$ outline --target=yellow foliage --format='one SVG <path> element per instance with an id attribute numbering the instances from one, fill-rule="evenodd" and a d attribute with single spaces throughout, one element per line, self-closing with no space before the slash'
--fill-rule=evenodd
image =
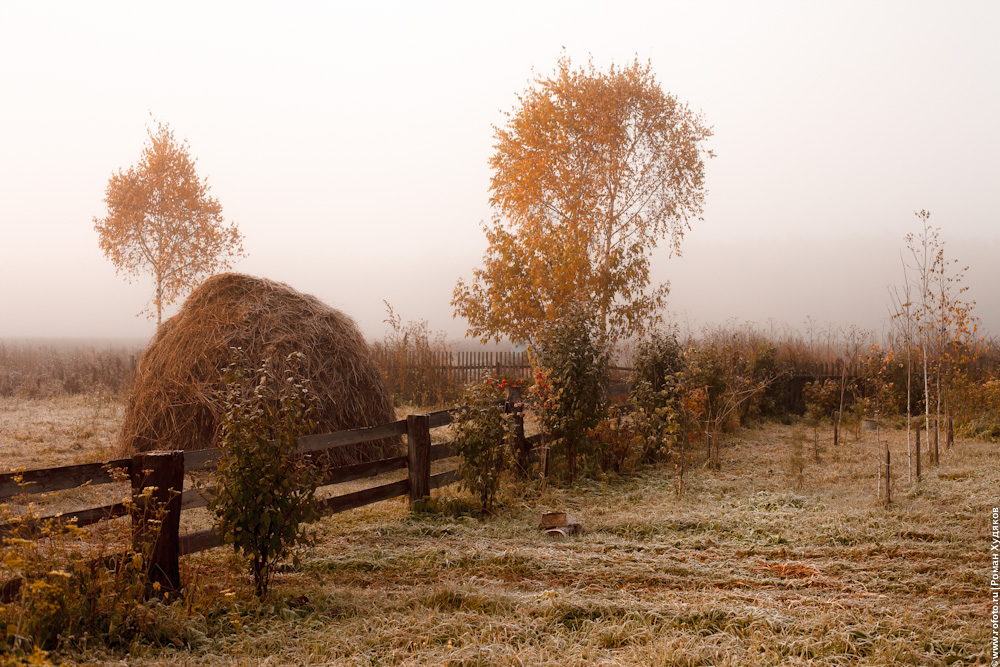
<path id="1" fill-rule="evenodd" d="M 111 176 L 106 191 L 107 217 L 94 219 L 102 250 L 115 265 L 118 272 L 132 278 L 150 274 L 156 286 L 149 313 L 156 313 L 158 326 L 162 321 L 162 307 L 174 302 L 197 285 L 201 278 L 232 267 L 228 256 L 243 257 L 242 236 L 235 223 L 225 225 L 220 202 L 211 196 L 207 182 L 199 178 L 186 141 L 178 143 L 168 125 L 159 122 L 156 130 L 148 129 L 148 140 L 138 164 Z"/>
<path id="2" fill-rule="evenodd" d="M 665 283 L 649 289 L 650 254 L 666 238 L 672 252 L 679 252 L 679 244 L 692 218 L 701 217 L 704 198 L 704 159 L 713 155 L 701 145 L 713 134 L 702 118 L 661 88 L 647 62 L 599 72 L 592 63 L 574 70 L 568 57 L 561 58 L 553 76 L 539 78 L 521 97 L 502 128 L 496 128 L 495 152 L 492 157 L 491 204 L 498 215 L 484 229 L 489 242 L 483 268 L 475 270 L 471 285 L 460 280 L 452 295 L 456 313 L 468 319 L 470 335 L 528 341 L 543 323 L 560 317 L 572 303 L 590 309 L 611 341 L 640 332 L 657 321 L 669 288 Z"/>

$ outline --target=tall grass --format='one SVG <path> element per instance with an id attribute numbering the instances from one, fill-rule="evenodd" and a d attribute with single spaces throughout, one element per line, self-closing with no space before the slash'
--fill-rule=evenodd
<path id="1" fill-rule="evenodd" d="M 424 406 L 437 405 L 457 400 L 463 390 L 444 366 L 450 347 L 443 332 L 432 334 L 426 321 L 404 321 L 386 301 L 387 315 L 386 322 L 388 329 L 382 340 L 372 344 L 372 352 L 379 365 L 388 388 L 398 405 L 406 403 Z"/>
<path id="2" fill-rule="evenodd" d="M 120 394 L 130 388 L 137 361 L 143 351 L 140 344 L 107 343 L 76 341 L 11 340 L 0 342 L 0 396 L 19 396 L 25 398 L 35 398 L 64 394 L 72 395 L 102 391 Z"/>

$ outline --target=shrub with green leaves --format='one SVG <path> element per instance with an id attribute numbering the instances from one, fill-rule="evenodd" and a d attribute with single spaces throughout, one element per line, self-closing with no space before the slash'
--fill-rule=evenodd
<path id="1" fill-rule="evenodd" d="M 632 360 L 633 371 L 630 381 L 633 388 L 644 386 L 653 392 L 659 392 L 672 381 L 684 369 L 684 352 L 674 332 L 655 331 L 637 344 Z"/>
<path id="2" fill-rule="evenodd" d="M 0 544 L 0 664 L 50 664 L 45 657 L 46 652 L 87 645 L 127 646 L 137 641 L 157 641 L 160 611 L 180 602 L 180 598 L 149 584 L 147 562 L 157 535 L 155 531 L 149 531 L 136 543 L 123 548 L 113 542 L 130 540 L 128 535 L 105 530 L 100 538 L 70 522 L 40 518 L 32 510 L 18 518 L 11 517 L 5 505 L 0 505 L 0 521 L 9 527 Z"/>
<path id="3" fill-rule="evenodd" d="M 262 599 L 266 595 L 275 564 L 289 554 L 297 544 L 309 541 L 304 525 L 318 517 L 315 495 L 322 474 L 308 457 L 297 454 L 297 438 L 310 432 L 314 425 L 311 416 L 317 402 L 300 370 L 305 355 L 294 353 L 285 358 L 285 373 L 279 378 L 271 359 L 266 359 L 254 369 L 241 350 L 233 350 L 237 360 L 228 369 L 221 440 L 222 456 L 218 467 L 219 481 L 216 495 L 210 506 L 217 515 L 222 538 L 249 559 L 256 594 Z"/>
<path id="4" fill-rule="evenodd" d="M 609 382 L 609 352 L 597 322 L 583 311 L 573 311 L 542 329 L 532 351 L 535 381 L 532 387 L 532 395 L 555 458 L 565 460 L 567 479 L 571 484 L 579 469 L 585 469 L 588 463 L 596 466 L 592 439 L 588 437 L 588 431 L 594 428 L 605 414 L 605 392 Z"/>
<path id="5" fill-rule="evenodd" d="M 649 463 L 663 458 L 674 451 L 681 428 L 684 389 L 681 379 L 684 367 L 684 355 L 675 333 L 656 331 L 638 344 L 632 362 L 630 409 L 634 426 L 642 436 L 643 445 L 639 457 L 642 462 Z"/>
<path id="6" fill-rule="evenodd" d="M 457 414 L 454 447 L 460 458 L 459 471 L 463 478 L 463 486 L 477 498 L 481 513 L 486 514 L 492 511 L 502 478 L 512 465 L 512 454 L 516 435 L 513 415 L 505 413 L 503 408 L 505 381 L 499 381 L 495 378 L 488 378 L 480 382 L 470 385 L 464 396 L 464 405 Z"/>

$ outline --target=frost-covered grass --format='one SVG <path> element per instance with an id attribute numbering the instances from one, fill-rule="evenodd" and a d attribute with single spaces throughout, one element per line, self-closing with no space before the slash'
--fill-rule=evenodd
<path id="1" fill-rule="evenodd" d="M 316 546 L 303 553 L 299 568 L 286 567 L 274 580 L 272 597 L 262 605 L 250 596 L 244 570 L 224 548 L 182 559 L 182 574 L 189 585 L 186 600 L 161 610 L 162 640 L 133 643 L 129 649 L 73 649 L 55 657 L 71 664 L 200 665 L 958 665 L 986 662 L 988 638 L 989 512 L 1000 501 L 1000 455 L 995 444 L 962 440 L 916 485 L 906 481 L 905 432 L 880 433 L 894 453 L 893 504 L 886 509 L 876 500 L 877 440 L 869 431 L 861 442 L 848 435 L 834 452 L 828 431 L 822 432 L 818 463 L 813 456 L 811 429 L 773 424 L 735 433 L 722 448 L 722 471 L 710 472 L 694 462 L 686 477 L 687 495 L 675 498 L 671 467 L 647 469 L 630 478 L 614 478 L 520 496 L 487 522 L 439 511 L 412 517 L 403 501 L 389 501 L 318 522 Z M 586 527 L 583 534 L 564 541 L 550 541 L 536 529 L 540 512 L 566 509 Z M 450 488 L 436 507 L 449 508 L 457 493 Z"/>

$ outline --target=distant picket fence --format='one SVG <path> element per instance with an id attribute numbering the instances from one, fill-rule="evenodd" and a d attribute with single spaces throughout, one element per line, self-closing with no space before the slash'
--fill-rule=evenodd
<path id="1" fill-rule="evenodd" d="M 527 352 L 497 351 L 458 351 L 419 349 L 392 349 L 376 343 L 372 350 L 373 357 L 381 370 L 391 392 L 399 398 L 421 404 L 436 404 L 458 399 L 464 386 L 490 376 L 531 381 L 533 369 Z M 612 383 L 617 384 L 626 382 L 631 369 L 623 366 L 611 366 Z"/>

